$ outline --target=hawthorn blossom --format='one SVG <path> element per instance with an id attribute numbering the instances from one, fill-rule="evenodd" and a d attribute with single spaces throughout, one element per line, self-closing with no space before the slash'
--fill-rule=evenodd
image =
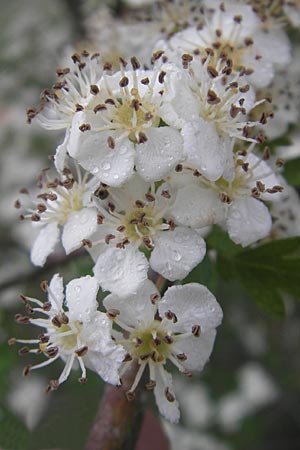
<path id="1" fill-rule="evenodd" d="M 136 174 L 125 184 L 121 188 L 100 187 L 96 193 L 100 199 L 97 203 L 98 211 L 98 226 L 96 234 L 91 239 L 92 250 L 90 250 L 96 262 L 94 273 L 103 288 L 126 297 L 131 291 L 135 291 L 147 276 L 148 263 L 142 251 L 147 251 L 149 255 L 149 264 L 152 269 L 172 281 L 185 278 L 194 267 L 201 262 L 205 255 L 206 248 L 204 240 L 197 232 L 185 226 L 177 226 L 175 222 L 170 220 L 170 209 L 174 201 L 175 193 L 171 192 L 170 187 L 165 182 L 156 190 L 154 185 L 146 182 Z"/>
<path id="2" fill-rule="evenodd" d="M 97 225 L 97 210 L 92 203 L 91 196 L 98 183 L 86 173 L 83 177 L 78 169 L 78 181 L 76 181 L 69 170 L 65 170 L 64 175 L 51 181 L 45 170 L 39 179 L 39 183 L 40 191 L 36 196 L 30 195 L 27 190 L 21 190 L 21 200 L 15 201 L 15 207 L 21 208 L 23 203 L 30 205 L 27 214 L 22 214 L 19 218 L 31 220 L 39 232 L 31 250 L 31 260 L 35 265 L 40 266 L 44 265 L 48 256 L 53 251 L 61 236 L 61 242 L 67 254 L 82 246 L 83 239 L 87 239 L 96 231 Z"/>
<path id="3" fill-rule="evenodd" d="M 114 186 L 119 186 L 132 176 L 134 171 L 134 165 L 140 176 L 147 181 L 156 181 L 161 179 L 183 159 L 182 138 L 179 130 L 172 126 L 161 126 L 169 123 L 164 120 L 163 107 L 165 92 L 169 89 L 167 72 L 162 69 L 145 71 L 140 69 L 140 64 L 136 58 L 131 58 L 132 71 L 124 71 L 126 61 L 122 61 L 122 70 L 112 75 L 104 74 L 99 83 L 99 92 L 95 97 L 95 106 L 93 111 L 83 111 L 76 116 L 77 125 L 71 135 L 69 150 L 70 155 L 76 159 L 83 168 L 89 171 L 102 182 Z"/>
<path id="4" fill-rule="evenodd" d="M 202 370 L 212 351 L 216 333 L 215 328 L 222 322 L 222 311 L 214 296 L 206 287 L 196 283 L 170 287 L 161 300 L 156 286 L 151 282 L 147 280 L 135 295 L 123 299 L 113 294 L 108 295 L 104 301 L 108 316 L 122 329 L 127 332 L 127 337 L 121 338 L 119 332 L 116 342 L 120 342 L 127 351 L 121 371 L 121 375 L 127 370 L 133 361 L 137 361 L 139 368 L 132 386 L 127 393 L 127 398 L 131 401 L 134 397 L 134 392 L 147 365 L 149 369 L 149 381 L 145 386 L 147 390 L 153 390 L 160 413 L 172 422 L 178 422 L 180 415 L 178 404 L 172 386 L 172 378 L 169 372 L 164 367 L 168 360 L 183 373 L 190 377 L 192 372 L 198 372 Z"/>
<path id="5" fill-rule="evenodd" d="M 250 120 L 249 115 L 252 110 L 265 102 L 264 98 L 258 101 L 255 100 L 255 93 L 244 76 L 236 75 L 231 77 L 232 67 L 231 60 L 219 59 L 215 68 L 210 63 L 213 56 L 213 50 L 206 49 L 204 58 L 200 55 L 184 54 L 181 57 L 184 70 L 180 73 L 174 74 L 173 89 L 166 93 L 164 109 L 167 117 L 180 127 L 183 138 L 184 154 L 186 158 L 185 163 L 190 164 L 205 174 L 206 177 L 214 181 L 223 175 L 225 171 L 233 171 L 233 149 L 234 139 L 255 142 L 255 135 L 251 130 L 255 127 L 260 126 L 267 121 L 268 116 L 262 109 L 260 117 L 256 120 Z"/>
<path id="6" fill-rule="evenodd" d="M 205 176 L 197 170 L 188 169 L 191 173 L 189 184 L 185 174 L 184 183 L 178 191 L 172 210 L 173 219 L 179 223 L 197 228 L 211 224 L 218 224 L 225 228 L 234 242 L 243 246 L 247 246 L 265 237 L 270 233 L 272 222 L 270 213 L 263 201 L 280 201 L 283 188 L 276 174 L 264 159 L 268 159 L 268 149 L 266 149 L 264 156 L 260 158 L 252 153 L 246 154 L 242 151 L 235 153 L 235 167 L 234 176 L 231 180 L 221 176 L 217 181 L 209 181 Z M 282 162 L 278 159 L 278 165 L 281 166 Z"/>
<path id="7" fill-rule="evenodd" d="M 214 68 L 220 58 L 232 59 L 232 67 L 233 73 L 245 73 L 249 78 L 249 82 L 257 87 L 265 87 L 270 83 L 274 76 L 275 65 L 285 66 L 290 60 L 290 45 L 287 37 L 284 33 L 280 34 L 271 34 L 260 30 L 260 18 L 255 14 L 250 5 L 219 1 L 213 2 L 215 7 L 206 12 L 204 16 L 203 25 L 199 27 L 190 27 L 174 35 L 165 47 L 171 52 L 178 51 L 191 53 L 208 48 L 213 49 L 214 53 L 210 63 Z"/>
<path id="8" fill-rule="evenodd" d="M 51 90 L 45 89 L 41 95 L 42 102 L 38 108 L 31 107 L 27 109 L 27 116 L 29 124 L 33 120 L 45 129 L 52 130 L 66 129 L 66 133 L 63 143 L 58 146 L 54 157 L 56 168 L 61 172 L 64 168 L 64 164 L 68 149 L 70 135 L 73 121 L 79 112 L 86 109 L 91 109 L 95 106 L 93 102 L 95 94 L 98 90 L 97 83 L 103 71 L 100 61 L 100 57 L 99 53 L 95 53 L 91 54 L 84 50 L 81 54 L 75 53 L 71 56 L 73 64 L 69 67 L 58 68 L 56 72 L 57 80 Z"/>
<path id="9" fill-rule="evenodd" d="M 57 389 L 69 376 L 72 368 L 79 366 L 81 370 L 81 376 L 79 380 L 82 384 L 86 382 L 86 366 L 94 371 L 105 381 L 115 385 L 119 384 L 119 376 L 118 371 L 126 352 L 120 345 L 116 345 L 111 338 L 111 323 L 105 314 L 98 311 L 98 304 L 96 298 L 99 286 L 95 278 L 88 276 L 72 280 L 66 285 L 66 298 L 64 298 L 62 278 L 56 273 L 48 286 L 44 284 L 44 288 L 48 295 L 48 302 L 43 302 L 32 297 L 21 296 L 29 313 L 39 313 L 43 316 L 39 318 L 32 318 L 19 314 L 15 317 L 19 323 L 30 324 L 46 329 L 37 339 L 10 339 L 9 344 L 20 343 L 26 345 L 19 350 L 20 355 L 31 353 L 38 355 L 43 354 L 47 359 L 35 365 L 27 365 L 24 370 L 24 375 L 28 375 L 32 371 L 47 366 L 60 358 L 64 361 L 65 366 L 57 380 L 51 380 L 47 390 Z M 37 347 L 30 348 L 31 344 Z M 67 309 L 63 307 L 65 302 Z"/>

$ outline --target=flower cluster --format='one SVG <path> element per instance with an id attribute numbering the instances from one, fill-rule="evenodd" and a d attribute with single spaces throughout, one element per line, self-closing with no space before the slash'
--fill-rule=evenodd
<path id="1" fill-rule="evenodd" d="M 194 8 L 193 1 L 185 10 L 184 21 L 181 14 L 182 2 L 162 3 L 164 27 L 152 44 L 151 60 L 128 55 L 110 59 L 86 50 L 72 54 L 69 66 L 57 69 L 57 79 L 52 88 L 43 91 L 41 105 L 27 110 L 28 120 L 50 130 L 65 130 L 64 138 L 53 156 L 56 173 L 44 170 L 38 180 L 38 190 L 33 194 L 24 189 L 15 206 L 22 210 L 21 219 L 30 221 L 39 231 L 31 251 L 32 263 L 42 267 L 60 240 L 66 255 L 82 247 L 92 256 L 94 274 L 68 282 L 64 301 L 62 280 L 57 274 L 43 287 L 49 296 L 46 302 L 22 296 L 30 316 L 17 316 L 20 323 L 29 323 L 46 329 L 36 340 L 12 339 L 11 343 L 18 342 L 27 344 L 19 352 L 41 354 L 47 358 L 42 362 L 25 368 L 25 374 L 61 358 L 66 363 L 58 379 L 51 381 L 48 390 L 55 389 L 68 378 L 72 367 L 81 366 L 81 383 L 86 381 L 86 366 L 107 382 L 117 386 L 133 361 L 138 367 L 134 382 L 126 396 L 131 400 L 146 368 L 150 374 L 145 389 L 153 390 L 160 413 L 173 422 L 179 421 L 179 411 L 170 374 L 165 367 L 168 360 L 189 378 L 193 372 L 201 371 L 211 354 L 217 327 L 222 321 L 222 311 L 214 296 L 206 287 L 196 283 L 178 285 L 202 260 L 206 253 L 205 235 L 213 224 L 223 227 L 233 242 L 244 247 L 258 242 L 272 234 L 272 218 L 270 210 L 276 211 L 283 198 L 284 181 L 278 173 L 283 164 L 282 158 L 274 159 L 265 141 L 274 115 L 270 96 L 275 90 L 277 76 L 287 72 L 291 57 L 291 45 L 279 18 L 286 17 L 296 5 L 288 2 L 276 13 L 261 2 L 216 1 Z M 149 277 L 149 270 L 177 285 L 169 288 L 163 297 Z M 96 297 L 99 286 L 110 293 L 102 303 L 107 312 L 100 312 Z M 149 26 L 158 29 L 157 9 Z M 40 313 L 42 318 L 31 318 L 30 313 Z M 173 8 L 173 20 L 167 13 Z M 296 120 L 296 111 L 289 120 Z"/>

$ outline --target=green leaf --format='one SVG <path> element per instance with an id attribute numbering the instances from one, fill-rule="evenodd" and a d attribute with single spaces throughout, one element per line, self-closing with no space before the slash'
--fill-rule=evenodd
<path id="1" fill-rule="evenodd" d="M 282 293 L 288 294 L 296 299 L 300 299 L 300 237 L 295 237 L 269 242 L 254 248 L 244 250 L 239 246 L 227 244 L 228 238 L 221 229 L 213 231 L 213 239 L 209 238 L 208 241 L 215 244 L 218 252 L 218 261 L 217 265 L 218 271 L 224 279 L 237 279 L 245 292 L 263 311 L 275 317 L 280 318 L 284 317 L 285 312 Z"/>
<path id="2" fill-rule="evenodd" d="M 217 274 L 216 265 L 209 257 L 207 253 L 204 259 L 196 268 L 191 271 L 187 277 L 183 280 L 183 284 L 194 282 L 200 283 L 206 286 L 211 291 L 216 294 L 217 286 Z"/>
<path id="3" fill-rule="evenodd" d="M 283 174 L 289 184 L 293 186 L 300 186 L 300 158 L 292 160 L 286 162 L 284 166 L 284 169 Z"/>
<path id="4" fill-rule="evenodd" d="M 23 450 L 27 448 L 28 441 L 29 437 L 29 432 L 23 423 L 16 417 L 10 412 L 1 405 L 0 406 L 0 444 L 1 448 L 5 448 L 7 450 Z"/>

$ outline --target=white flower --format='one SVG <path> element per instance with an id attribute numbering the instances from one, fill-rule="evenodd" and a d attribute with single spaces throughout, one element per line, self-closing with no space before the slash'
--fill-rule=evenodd
<path id="1" fill-rule="evenodd" d="M 63 143 L 57 147 L 55 158 L 55 162 L 56 166 L 59 171 L 63 170 L 68 147 L 70 134 L 72 127 L 72 123 L 78 113 L 85 109 L 93 109 L 95 95 L 98 91 L 97 83 L 102 73 L 102 67 L 99 60 L 99 53 L 90 54 L 84 50 L 80 55 L 76 53 L 72 56 L 73 63 L 71 67 L 61 68 L 57 69 L 57 82 L 53 85 L 51 90 L 44 90 L 42 94 L 43 103 L 37 108 L 28 108 L 27 113 L 29 123 L 34 119 L 40 125 L 44 128 L 51 130 L 66 129 L 66 134 Z"/>
<path id="2" fill-rule="evenodd" d="M 204 240 L 197 232 L 187 227 L 176 225 L 170 218 L 170 208 L 174 200 L 174 194 L 170 190 L 168 184 L 164 182 L 156 191 L 154 184 L 146 183 L 136 173 L 126 184 L 119 188 L 104 187 L 97 190 L 97 195 L 104 199 L 98 203 L 98 220 L 99 224 L 97 232 L 90 242 L 93 244 L 91 252 L 96 262 L 94 273 L 103 288 L 126 297 L 130 291 L 135 291 L 141 282 L 145 280 L 147 276 L 148 264 L 141 250 L 146 250 L 151 253 L 149 262 L 152 269 L 172 281 L 185 278 L 192 269 L 204 259 L 206 247 Z"/>
<path id="3" fill-rule="evenodd" d="M 93 112 L 84 111 L 77 115 L 77 125 L 73 127 L 70 139 L 69 152 L 84 168 L 96 176 L 101 182 L 114 186 L 119 186 L 127 180 L 133 174 L 134 165 L 139 173 L 146 181 L 156 181 L 164 177 L 183 158 L 182 139 L 180 132 L 176 128 L 169 126 L 161 126 L 165 122 L 162 108 L 165 92 L 168 88 L 167 73 L 161 69 L 154 71 L 143 71 L 138 69 L 140 65 L 136 58 L 132 58 L 131 63 L 134 70 L 118 72 L 111 76 L 104 74 L 99 84 L 99 93 L 95 98 L 97 102 Z"/>
<path id="4" fill-rule="evenodd" d="M 243 246 L 249 245 L 267 236 L 270 232 L 272 223 L 271 216 L 267 207 L 262 201 L 280 201 L 282 188 L 279 178 L 271 168 L 263 159 L 256 156 L 252 153 L 244 156 L 242 150 L 241 154 L 235 153 L 235 168 L 233 178 L 229 179 L 222 177 L 214 182 L 207 179 L 196 170 L 193 174 L 192 180 L 178 191 L 172 210 L 173 217 L 179 223 L 197 228 L 215 223 L 219 224 L 225 228 L 234 242 Z"/>
<path id="5" fill-rule="evenodd" d="M 92 178 L 88 182 L 88 173 L 82 177 L 78 170 L 78 181 L 75 181 L 69 170 L 60 179 L 56 178 L 52 181 L 48 178 L 46 171 L 44 174 L 46 178 L 45 183 L 41 176 L 39 180 L 40 184 L 40 192 L 34 197 L 25 192 L 22 201 L 31 203 L 27 214 L 20 217 L 30 219 L 40 230 L 31 250 L 31 259 L 34 264 L 39 266 L 43 266 L 48 256 L 54 249 L 59 240 L 60 228 L 62 232 L 61 237 L 62 244 L 67 254 L 82 246 L 83 239 L 87 239 L 96 231 L 97 225 L 97 210 L 93 205 L 91 201 L 91 196 L 97 185 L 98 181 Z M 21 208 L 21 202 L 17 201 L 15 206 Z"/>
<path id="6" fill-rule="evenodd" d="M 274 76 L 274 64 L 286 65 L 290 60 L 290 44 L 285 34 L 279 35 L 274 35 L 268 32 L 261 31 L 260 26 L 260 20 L 253 11 L 250 5 L 240 4 L 232 2 L 217 2 L 218 5 L 213 13 L 209 12 L 205 14 L 203 27 L 191 27 L 174 35 L 169 42 L 169 46 L 171 50 L 191 53 L 196 50 L 204 54 L 205 48 L 211 48 L 213 52 L 213 57 L 210 62 L 213 67 L 221 57 L 231 60 L 233 73 L 244 73 L 249 76 L 249 81 L 257 87 L 263 87 L 268 85 Z M 276 39 L 276 44 L 272 43 L 272 39 Z"/>
<path id="7" fill-rule="evenodd" d="M 168 289 L 163 298 L 159 300 L 159 294 L 154 284 L 147 280 L 135 295 L 122 299 L 115 295 L 111 294 L 105 298 L 104 303 L 109 315 L 115 323 L 128 333 L 128 337 L 119 340 L 128 353 L 120 373 L 125 372 L 133 360 L 138 362 L 139 368 L 133 384 L 127 394 L 129 399 L 134 398 L 134 391 L 147 365 L 149 369 L 149 381 L 146 385 L 146 389 L 153 390 L 159 410 L 170 422 L 178 422 L 180 414 L 178 405 L 172 387 L 172 376 L 163 368 L 169 359 L 179 370 L 189 376 L 194 372 L 201 371 L 211 354 L 216 333 L 215 329 L 222 321 L 222 311 L 214 296 L 204 286 L 194 283 L 182 286 L 174 286 Z"/>
<path id="8" fill-rule="evenodd" d="M 231 77 L 232 67 L 229 60 L 219 59 L 215 68 L 211 63 L 212 55 L 208 52 L 205 57 L 197 55 L 183 54 L 182 58 L 183 70 L 173 76 L 173 89 L 168 91 L 165 99 L 164 110 L 166 117 L 180 127 L 183 138 L 186 162 L 204 173 L 206 177 L 214 181 L 221 177 L 226 170 L 232 170 L 233 162 L 233 138 L 248 141 L 255 141 L 254 135 L 251 137 L 251 128 L 260 125 L 259 118 L 256 122 L 249 119 L 249 113 L 265 100 L 255 101 L 255 92 L 247 82 L 246 76 L 236 75 Z"/>
<path id="9" fill-rule="evenodd" d="M 99 286 L 95 278 L 88 276 L 72 280 L 66 287 L 66 297 L 65 302 L 67 310 L 64 306 L 63 279 L 56 273 L 52 279 L 49 285 L 45 287 L 48 293 L 48 301 L 43 303 L 39 300 L 23 296 L 21 297 L 30 313 L 42 313 L 42 318 L 31 318 L 18 315 L 17 320 L 21 323 L 29 323 L 46 329 L 44 333 L 40 335 L 38 339 L 10 339 L 10 345 L 16 342 L 27 344 L 18 352 L 22 354 L 31 353 L 39 355 L 43 354 L 48 358 L 37 365 L 25 367 L 24 372 L 25 376 L 31 371 L 47 366 L 60 358 L 64 361 L 65 366 L 57 380 L 51 380 L 48 390 L 55 389 L 68 378 L 71 369 L 79 363 L 81 374 L 80 383 L 86 383 L 86 366 L 94 371 L 105 381 L 115 385 L 119 384 L 119 377 L 118 370 L 123 360 L 125 352 L 121 346 L 115 344 L 111 337 L 111 324 L 106 315 L 97 310 L 98 304 L 96 298 Z M 26 345 L 38 345 L 31 349 Z M 37 305 L 35 308 L 30 305 Z"/>

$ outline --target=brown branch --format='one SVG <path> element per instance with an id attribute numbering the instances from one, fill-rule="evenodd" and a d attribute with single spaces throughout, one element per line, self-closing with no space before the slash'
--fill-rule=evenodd
<path id="1" fill-rule="evenodd" d="M 68 255 L 61 253 L 50 256 L 45 266 L 38 268 L 22 273 L 17 274 L 10 278 L 4 281 L 0 285 L 0 292 L 11 287 L 18 286 L 16 285 L 24 284 L 42 277 L 49 271 L 58 266 L 63 266 L 68 264 L 76 259 L 81 258 L 81 259 L 86 255 L 90 259 L 87 253 L 82 249 L 80 249 L 75 251 Z"/>
<path id="2" fill-rule="evenodd" d="M 133 365 L 131 370 L 127 371 L 124 377 L 122 377 L 123 385 L 119 388 L 109 385 L 107 386 L 97 415 L 86 445 L 85 450 L 130 450 L 134 449 L 139 434 L 144 412 L 144 407 L 141 394 L 137 388 L 135 401 L 128 402 L 125 392 L 130 389 L 136 375 L 137 365 Z"/>

